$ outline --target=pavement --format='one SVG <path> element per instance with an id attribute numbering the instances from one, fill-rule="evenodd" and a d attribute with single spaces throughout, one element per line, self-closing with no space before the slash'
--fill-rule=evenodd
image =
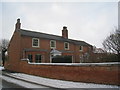
<path id="1" fill-rule="evenodd" d="M 114 85 L 108 85 L 100 84 L 88 83 L 76 82 L 68 81 L 53 79 L 45 78 L 37 76 L 31 75 L 20 73 L 12 73 L 3 71 L 2 74 L 6 76 L 8 76 L 15 79 L 22 80 L 26 82 L 28 82 L 32 84 L 33 85 L 43 85 L 41 86 L 57 89 L 62 89 L 77 88 L 85 88 L 83 89 L 88 88 L 93 88 L 91 89 L 95 88 L 93 89 L 97 88 L 101 88 L 102 89 L 103 88 L 111 90 L 119 90 L 120 86 Z"/>
<path id="2" fill-rule="evenodd" d="M 14 83 L 8 82 L 7 81 L 2 79 L 2 84 L 0 88 L 2 89 L 7 88 L 13 88 L 11 89 L 16 88 L 25 88 Z M 1 79 L 1 78 L 0 77 L 0 79 Z"/>

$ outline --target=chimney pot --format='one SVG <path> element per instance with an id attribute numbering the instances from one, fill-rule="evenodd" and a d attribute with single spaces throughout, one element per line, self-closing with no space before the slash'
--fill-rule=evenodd
<path id="1" fill-rule="evenodd" d="M 64 25 L 63 29 L 67 29 L 66 25 L 65 27 Z"/>
<path id="2" fill-rule="evenodd" d="M 17 21 L 17 23 L 20 23 L 20 18 L 18 18 Z"/>
<path id="3" fill-rule="evenodd" d="M 21 28 L 21 26 L 20 19 L 18 17 L 17 22 L 15 28 L 16 30 Z"/>

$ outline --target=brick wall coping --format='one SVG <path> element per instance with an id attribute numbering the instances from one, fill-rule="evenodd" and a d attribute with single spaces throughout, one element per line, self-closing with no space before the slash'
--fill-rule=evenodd
<path id="1" fill-rule="evenodd" d="M 28 62 L 28 64 L 35 65 L 52 65 L 65 66 L 107 66 L 116 65 L 120 65 L 120 62 L 116 62 L 102 63 L 32 63 Z"/>

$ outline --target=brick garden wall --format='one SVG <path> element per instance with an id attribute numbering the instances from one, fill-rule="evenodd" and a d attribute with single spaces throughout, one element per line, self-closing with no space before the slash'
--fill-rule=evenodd
<path id="1" fill-rule="evenodd" d="M 81 82 L 91 82 L 96 83 L 107 84 L 120 85 L 119 77 L 120 73 L 119 66 L 118 64 L 110 65 L 79 65 L 81 64 L 75 65 L 58 65 L 54 64 L 56 65 L 48 64 L 49 65 L 45 64 L 28 64 L 28 62 L 26 61 L 22 61 L 18 64 L 20 65 L 17 65 L 18 69 L 19 70 L 17 70 L 13 68 L 9 69 L 11 68 L 7 67 L 7 63 L 6 62 L 6 66 L 5 68 L 9 70 L 20 72 L 24 73 L 29 74 L 45 77 L 58 79 L 74 81 Z"/>

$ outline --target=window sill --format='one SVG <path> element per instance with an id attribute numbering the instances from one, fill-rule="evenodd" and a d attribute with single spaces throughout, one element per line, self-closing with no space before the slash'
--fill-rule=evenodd
<path id="1" fill-rule="evenodd" d="M 34 48 L 39 48 L 39 46 L 31 46 Z"/>

